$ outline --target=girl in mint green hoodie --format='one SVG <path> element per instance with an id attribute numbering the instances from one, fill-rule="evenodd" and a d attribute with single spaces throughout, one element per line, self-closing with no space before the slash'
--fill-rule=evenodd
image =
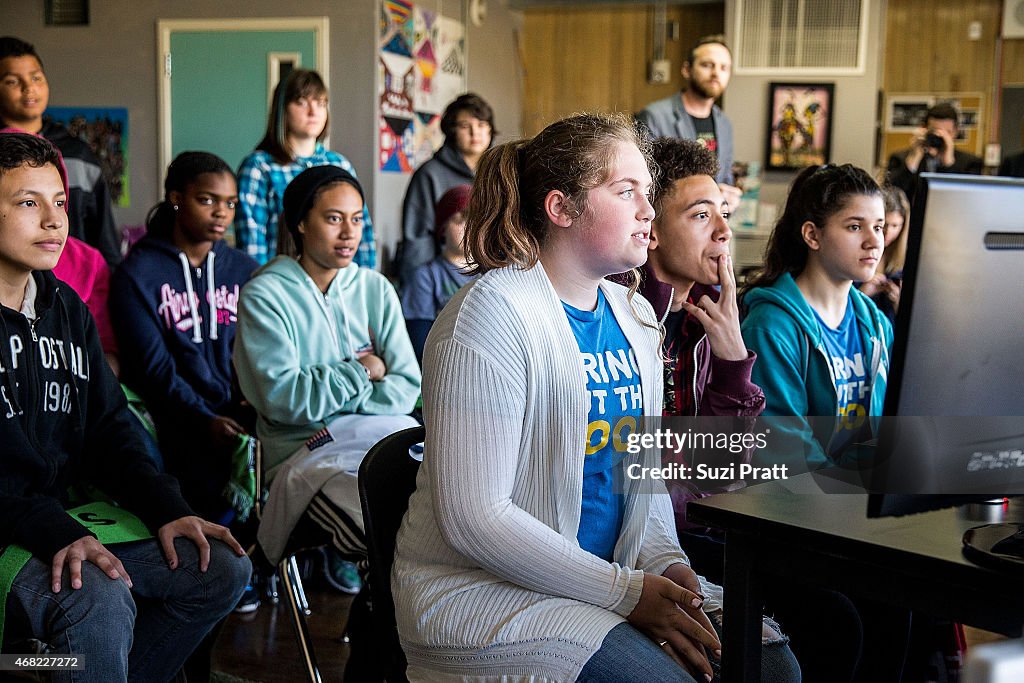
<path id="1" fill-rule="evenodd" d="M 299 257 L 280 256 L 259 270 L 242 292 L 233 359 L 243 393 L 258 412 L 257 433 L 263 444 L 270 494 L 260 525 L 259 541 L 269 560 L 276 563 L 293 528 L 304 515 L 331 533 L 333 544 L 342 555 L 358 558 L 365 550 L 355 473 L 367 449 L 388 434 L 417 424 L 408 414 L 413 410 L 420 392 L 420 371 L 406 329 L 397 293 L 382 275 L 353 263 L 361 236 L 364 213 L 362 188 L 352 175 L 336 166 L 308 168 L 291 182 L 284 193 L 284 216 L 298 249 Z"/>
<path id="2" fill-rule="evenodd" d="M 848 164 L 806 168 L 794 181 L 784 210 L 769 240 L 763 269 L 748 285 L 742 302 L 749 311 L 741 327 L 746 346 L 759 356 L 751 380 L 763 388 L 766 401 L 765 416 L 787 416 L 772 426 L 777 438 L 775 446 L 754 456 L 790 464 L 790 474 L 856 458 L 858 451 L 850 446 L 870 437 L 870 419 L 881 414 L 893 334 L 891 325 L 870 299 L 851 285 L 855 281 L 866 281 L 873 277 L 884 248 L 885 211 L 880 188 L 867 172 Z"/>

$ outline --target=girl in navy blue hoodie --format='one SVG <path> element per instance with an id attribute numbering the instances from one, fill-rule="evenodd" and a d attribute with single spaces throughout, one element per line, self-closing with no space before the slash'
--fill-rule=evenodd
<path id="1" fill-rule="evenodd" d="M 233 389 L 231 360 L 240 291 L 258 265 L 251 257 L 221 242 L 232 223 L 238 198 L 236 179 L 224 160 L 205 152 L 183 152 L 170 164 L 164 185 L 165 199 L 148 214 L 146 237 L 137 244 L 112 278 L 110 305 L 117 340 L 122 352 L 122 380 L 143 397 L 155 420 L 161 448 L 169 471 L 179 477 L 185 497 L 194 508 L 216 518 L 229 509 L 221 494 L 230 474 L 231 456 L 244 429 L 239 422 L 240 396 Z"/>

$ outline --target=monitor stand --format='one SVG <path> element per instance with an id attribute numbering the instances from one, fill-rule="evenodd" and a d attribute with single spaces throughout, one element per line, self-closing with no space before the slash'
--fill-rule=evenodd
<path id="1" fill-rule="evenodd" d="M 965 532 L 962 538 L 964 554 L 972 561 L 991 568 L 1015 571 L 1024 571 L 1024 523 L 998 523 L 974 527 Z"/>

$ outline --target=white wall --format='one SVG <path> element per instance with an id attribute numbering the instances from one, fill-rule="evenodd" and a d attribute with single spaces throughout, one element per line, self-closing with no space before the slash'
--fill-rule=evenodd
<path id="1" fill-rule="evenodd" d="M 386 243 L 398 238 L 401 202 L 407 177 L 377 173 L 376 35 L 378 28 L 379 0 L 291 0 L 285 4 L 272 0 L 175 0 L 91 0 L 89 27 L 45 27 L 42 0 L 2 0 L 0 35 L 15 35 L 35 45 L 44 62 L 51 89 L 50 103 L 56 106 L 123 106 L 129 111 L 129 155 L 131 207 L 114 210 L 118 224 L 142 224 L 147 209 L 159 200 L 163 169 L 158 168 L 157 140 L 156 23 L 158 19 L 299 16 L 328 16 L 330 23 L 331 146 L 351 159 L 366 187 L 375 224 L 381 225 L 378 241 Z M 520 130 L 521 102 L 514 37 L 522 18 L 507 8 L 507 0 L 492 0 L 484 27 L 468 29 L 468 85 L 495 106 L 501 132 L 516 136 Z M 430 4 L 449 16 L 461 16 L 463 0 L 438 0 Z"/>

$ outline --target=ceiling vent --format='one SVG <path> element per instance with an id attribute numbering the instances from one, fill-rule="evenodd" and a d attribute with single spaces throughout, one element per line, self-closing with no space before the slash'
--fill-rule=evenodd
<path id="1" fill-rule="evenodd" d="M 89 0 L 45 0 L 45 25 L 89 25 Z"/>

